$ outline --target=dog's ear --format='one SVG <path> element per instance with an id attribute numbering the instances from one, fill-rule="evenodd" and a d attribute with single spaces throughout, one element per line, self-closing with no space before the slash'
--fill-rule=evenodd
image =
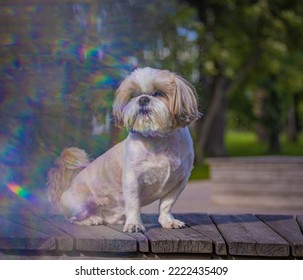
<path id="1" fill-rule="evenodd" d="M 130 83 L 131 83 L 127 77 L 120 85 L 116 91 L 115 95 L 115 99 L 113 105 L 113 114 L 115 122 L 116 127 L 123 127 L 123 110 L 125 107 L 130 98 Z"/>
<path id="2" fill-rule="evenodd" d="M 177 124 L 177 126 L 181 126 L 183 127 L 189 125 L 193 121 L 199 118 L 200 114 L 198 110 L 197 99 L 196 93 L 194 87 L 187 81 L 181 77 L 175 74 L 175 96 L 174 100 L 173 109 Z"/>
<path id="3" fill-rule="evenodd" d="M 123 102 L 122 101 L 122 97 L 118 98 L 119 94 L 119 88 L 116 92 L 116 96 L 113 105 L 113 109 L 112 113 L 114 118 L 115 124 L 116 126 L 121 128 L 123 126 L 122 113 L 123 107 L 125 106 Z"/>

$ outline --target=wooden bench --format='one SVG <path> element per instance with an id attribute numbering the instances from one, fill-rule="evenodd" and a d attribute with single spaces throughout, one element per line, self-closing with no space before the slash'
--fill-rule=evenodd
<path id="1" fill-rule="evenodd" d="M 148 214 L 143 215 L 143 221 L 147 229 L 146 233 L 123 233 L 121 225 L 80 226 L 71 224 L 65 221 L 63 217 L 58 215 L 44 215 L 38 216 L 24 210 L 23 213 L 0 215 L 0 259 L 64 259 L 77 258 L 83 259 L 87 258 L 108 259 L 113 258 L 142 259 L 177 258 L 226 259 L 249 258 L 281 258 L 292 259 L 303 258 L 303 215 L 296 216 L 286 215 L 260 215 L 256 216 L 251 214 L 239 215 L 212 215 L 196 213 L 190 214 L 180 214 L 175 216 L 186 221 L 187 227 L 183 229 L 162 229 L 158 223 L 156 215 Z"/>
<path id="2" fill-rule="evenodd" d="M 267 156 L 263 157 L 250 157 L 228 158 L 211 158 L 207 159 L 210 169 L 211 174 L 212 200 L 213 203 L 227 206 L 241 206 L 259 208 L 257 207 L 276 209 L 284 209 L 303 210 L 303 157 L 298 157 Z"/>

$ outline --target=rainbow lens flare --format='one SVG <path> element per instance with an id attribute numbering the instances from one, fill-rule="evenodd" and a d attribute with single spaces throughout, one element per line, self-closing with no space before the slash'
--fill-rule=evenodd
<path id="1" fill-rule="evenodd" d="M 15 183 L 12 182 L 7 185 L 7 189 L 18 196 L 27 200 L 32 201 L 34 200 L 34 196 L 32 195 L 24 188 Z"/>
<path id="2" fill-rule="evenodd" d="M 147 66 L 144 50 L 153 48 L 154 44 L 151 40 L 158 22 L 150 5 L 157 7 L 158 0 L 136 1 L 115 0 L 107 1 L 58 1 L 44 3 L 37 1 L 17 0 L 19 1 L 5 1 L 5 5 L 0 4 L 0 16 L 4 31 L 0 35 L 0 200 L 0 207 L 4 206 L 11 210 L 22 211 L 22 206 L 46 204 L 44 189 L 48 171 L 53 165 L 55 159 L 64 147 L 73 146 L 85 149 L 94 159 L 123 137 L 123 131 L 113 129 L 110 115 L 115 91 L 124 77 L 139 66 Z M 158 19 L 164 18 L 166 12 L 157 13 Z"/>

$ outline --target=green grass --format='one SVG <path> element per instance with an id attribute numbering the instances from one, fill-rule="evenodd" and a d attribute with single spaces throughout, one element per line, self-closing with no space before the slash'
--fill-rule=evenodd
<path id="1" fill-rule="evenodd" d="M 225 141 L 228 155 L 232 157 L 251 156 L 255 156 L 270 155 L 268 152 L 266 143 L 260 143 L 257 138 L 254 132 L 232 131 L 228 131 L 225 137 Z M 293 156 L 303 156 L 303 135 L 301 134 L 299 138 L 297 143 L 288 142 L 284 134 L 281 138 L 281 142 L 282 150 L 278 155 Z M 190 180 L 207 179 L 209 178 L 209 167 L 205 164 L 201 166 L 195 166 L 193 170 L 191 175 Z"/>
<path id="2" fill-rule="evenodd" d="M 266 143 L 260 143 L 257 138 L 256 134 L 252 132 L 229 131 L 226 135 L 225 139 L 228 155 L 232 157 L 241 156 L 253 156 L 270 155 L 270 153 L 268 152 Z M 278 155 L 299 156 L 303 156 L 303 135 L 300 135 L 297 143 L 292 143 L 288 141 L 285 135 L 281 135 L 281 151 Z"/>
<path id="3" fill-rule="evenodd" d="M 265 143 L 259 143 L 257 137 L 254 133 L 250 132 L 246 132 L 230 131 L 226 134 L 225 139 L 226 147 L 228 155 L 233 157 L 244 156 L 251 156 L 266 155 L 267 153 L 267 147 Z"/>
<path id="4" fill-rule="evenodd" d="M 303 156 L 303 134 L 300 134 L 297 143 L 292 143 L 287 141 L 286 137 L 284 136 L 281 137 L 282 145 L 282 150 L 280 154 L 282 155 L 297 156 Z"/>

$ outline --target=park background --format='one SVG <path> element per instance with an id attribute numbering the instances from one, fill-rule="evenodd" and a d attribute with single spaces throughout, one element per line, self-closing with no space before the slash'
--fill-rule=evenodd
<path id="1" fill-rule="evenodd" d="M 303 156 L 302 120 L 303 116 L 303 2 L 298 0 L 225 0 L 178 0 L 76 0 L 0 0 L 0 202 L 7 205 L 16 194 L 27 199 L 37 190 L 44 190 L 48 170 L 64 146 L 75 146 L 85 149 L 94 159 L 126 136 L 126 132 L 114 127 L 111 116 L 112 104 L 115 90 L 123 78 L 138 67 L 149 66 L 174 71 L 187 79 L 195 86 L 199 99 L 199 108 L 204 115 L 190 127 L 194 141 L 196 158 L 191 180 L 207 179 L 210 173 L 204 159 L 209 157 L 279 155 Z"/>

